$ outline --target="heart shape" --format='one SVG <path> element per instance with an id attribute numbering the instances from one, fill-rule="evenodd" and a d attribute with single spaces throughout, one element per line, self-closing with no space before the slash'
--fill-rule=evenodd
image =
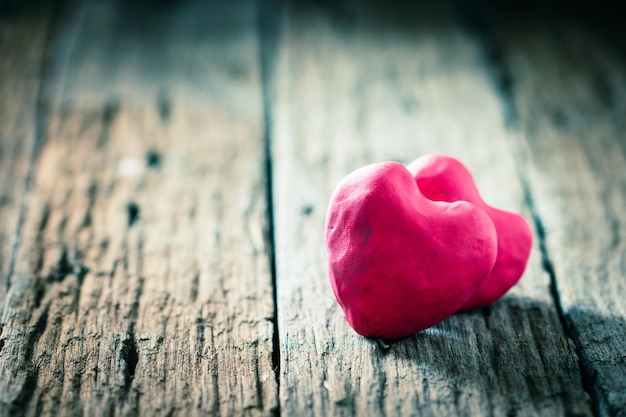
<path id="1" fill-rule="evenodd" d="M 466 201 L 472 203 L 481 208 L 487 213 L 493 222 L 497 232 L 498 240 L 498 252 L 496 262 L 492 271 L 480 286 L 478 290 L 463 306 L 460 310 L 468 310 L 487 306 L 500 298 L 514 285 L 519 281 L 526 267 L 532 244 L 532 232 L 526 220 L 519 214 L 494 208 L 486 204 L 481 198 L 472 176 L 468 169 L 459 161 L 447 155 L 425 155 L 408 165 L 408 169 L 414 177 L 422 194 L 430 200 L 451 202 L 458 201 Z"/>
<path id="2" fill-rule="evenodd" d="M 326 241 L 332 289 L 349 323 L 362 336 L 392 339 L 405 337 L 432 326 L 459 310 L 476 291 L 492 270 L 497 256 L 497 236 L 494 224 L 482 208 L 464 201 L 447 202 L 430 200 L 422 194 L 414 178 L 404 165 L 396 162 L 384 162 L 363 167 L 350 174 L 340 182 L 331 199 L 327 215 Z"/>

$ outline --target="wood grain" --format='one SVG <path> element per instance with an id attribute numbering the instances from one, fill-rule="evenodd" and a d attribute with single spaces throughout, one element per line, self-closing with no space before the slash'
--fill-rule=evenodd
<path id="1" fill-rule="evenodd" d="M 100 415 L 105 416 L 166 415 L 394 415 L 625 416 L 626 404 L 625 222 L 626 218 L 626 67 L 623 30 L 609 12 L 589 13 L 599 6 L 557 2 L 504 6 L 489 2 L 400 2 L 392 6 L 380 1 L 213 1 L 105 2 L 95 1 L 0 1 L 0 416 Z M 323 235 L 326 205 L 337 182 L 355 168 L 385 159 L 406 162 L 432 151 L 455 155 L 472 170 L 487 203 L 523 213 L 535 228 L 535 244 L 527 271 L 519 285 L 493 307 L 453 316 L 432 329 L 393 344 L 386 353 L 348 327 L 328 283 Z M 272 252 L 276 253 L 276 282 L 272 284 Z"/>
<path id="2" fill-rule="evenodd" d="M 38 99 L 40 91 L 40 77 L 44 60 L 47 36 L 52 15 L 52 8 L 46 7 L 36 13 L 25 14 L 15 10 L 8 9 L 0 13 L 0 110 L 0 179 L 0 317 L 2 314 L 6 292 L 13 275 L 14 254 L 18 244 L 24 206 L 27 200 L 30 173 L 37 140 Z"/>
<path id="3" fill-rule="evenodd" d="M 352 170 L 369 163 L 394 159 L 407 163 L 424 153 L 441 152 L 459 156 L 474 173 L 486 200 L 499 207 L 522 211 L 530 219 L 523 188 L 516 169 L 515 140 L 506 130 L 502 110 L 485 67 L 480 45 L 464 31 L 447 6 L 430 4 L 386 6 L 380 2 L 343 2 L 290 4 L 283 22 L 282 37 L 275 58 L 276 72 L 272 82 L 272 119 L 276 260 L 279 329 L 281 353 L 280 404 L 284 415 L 469 415 L 591 415 L 590 400 L 584 391 L 574 346 L 564 333 L 550 291 L 550 278 L 542 268 L 537 244 L 524 279 L 510 294 L 487 310 L 455 315 L 435 327 L 397 343 L 384 356 L 373 343 L 356 335 L 345 321 L 328 283 L 323 235 L 326 205 L 337 182 Z"/>
<path id="4" fill-rule="evenodd" d="M 2 317 L 0 364 L 0 415 L 272 415 L 277 405 L 277 388 L 272 366 L 273 304 L 270 272 L 261 90 L 253 2 L 163 2 L 158 4 L 92 1 L 70 9 L 52 50 L 58 64 L 50 76 L 50 110 L 45 122 L 47 138 L 37 165 L 13 280 Z"/>
<path id="5" fill-rule="evenodd" d="M 493 22 L 498 47 L 502 52 L 504 68 L 509 71 L 514 87 L 511 103 L 517 115 L 516 127 L 525 146 L 522 150 L 527 154 L 529 179 L 532 189 L 535 214 L 544 230 L 544 255 L 549 271 L 553 274 L 560 308 L 569 333 L 579 351 L 587 380 L 598 414 L 604 416 L 625 416 L 626 411 L 626 306 L 624 302 L 626 263 L 626 141 L 623 136 L 626 125 L 626 63 L 619 49 L 624 38 L 604 37 L 601 33 L 613 33 L 617 20 L 601 20 L 602 31 L 588 25 L 596 15 L 587 15 L 585 21 L 539 20 L 530 31 L 511 15 L 503 14 L 497 22 Z"/>

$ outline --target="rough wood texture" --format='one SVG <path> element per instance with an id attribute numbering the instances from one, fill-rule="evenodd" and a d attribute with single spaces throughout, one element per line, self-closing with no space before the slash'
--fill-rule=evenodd
<path id="1" fill-rule="evenodd" d="M 0 9 L 0 207 L 0 317 L 3 310 L 6 291 L 12 278 L 14 255 L 18 242 L 19 230 L 21 226 L 23 209 L 28 191 L 32 158 L 35 149 L 37 130 L 37 112 L 41 73 L 44 62 L 46 39 L 52 14 L 49 6 L 36 13 L 20 13 L 20 10 Z"/>
<path id="2" fill-rule="evenodd" d="M 395 344 L 386 355 L 349 328 L 331 292 L 326 271 L 323 234 L 326 205 L 337 182 L 350 171 L 370 162 L 394 159 L 406 162 L 424 153 L 441 152 L 459 156 L 475 174 L 486 200 L 497 206 L 524 211 L 530 220 L 522 184 L 517 174 L 513 138 L 506 131 L 499 100 L 491 86 L 480 45 L 465 33 L 451 11 L 444 6 L 408 5 L 389 7 L 381 2 L 333 2 L 324 4 L 298 3 L 287 10 L 277 53 L 272 116 L 277 292 L 281 355 L 280 406 L 285 415 L 592 415 L 589 399 L 583 388 L 574 345 L 565 337 L 550 291 L 550 276 L 543 271 L 537 244 L 523 282 L 493 308 L 454 316 L 434 328 Z"/>
<path id="3" fill-rule="evenodd" d="M 603 8 L 558 0 L 505 6 L 489 0 L 440 2 L 328 1 L 85 1 L 0 0 L 0 416 L 268 415 L 581 416 L 626 416 L 626 265 L 626 139 L 626 52 L 624 27 Z M 393 159 L 405 162 L 429 152 L 449 153 L 463 160 L 473 172 L 487 203 L 524 213 L 535 228 L 535 245 L 525 277 L 506 297 L 489 308 L 453 316 L 432 329 L 393 344 L 386 353 L 348 327 L 329 287 L 323 238 L 326 207 L 335 185 L 350 171 L 368 163 Z M 274 284 L 271 258 L 276 252 Z"/>
<path id="4" fill-rule="evenodd" d="M 626 416 L 626 283 L 626 141 L 624 135 L 626 124 L 626 64 L 623 53 L 624 27 L 618 20 L 608 19 L 611 11 L 587 6 L 585 18 L 580 20 L 539 19 L 531 29 L 516 19 L 517 11 L 502 12 L 492 24 L 494 29 L 494 48 L 499 48 L 503 59 L 502 65 L 512 81 L 513 90 L 508 103 L 516 116 L 515 127 L 524 141 L 535 213 L 544 230 L 544 258 L 549 271 L 553 274 L 560 308 L 569 333 L 577 347 L 598 415 Z"/>
<path id="5" fill-rule="evenodd" d="M 277 406 L 277 388 L 272 366 L 273 304 L 267 235 L 263 125 L 255 8 L 253 2 L 164 2 L 160 4 L 92 1 L 81 4 L 76 10 L 68 10 L 53 52 L 59 66 L 49 75 L 50 109 L 45 116 L 45 140 L 36 169 L 14 273 L 3 311 L 0 360 L 0 415 L 269 415 Z M 27 111 L 21 129 L 32 132 L 32 108 L 18 102 Z M 38 60 L 40 35 L 33 31 L 32 60 Z M 23 100 L 33 102 L 30 91 L 23 92 Z M 15 185 L 23 187 L 21 170 Z"/>

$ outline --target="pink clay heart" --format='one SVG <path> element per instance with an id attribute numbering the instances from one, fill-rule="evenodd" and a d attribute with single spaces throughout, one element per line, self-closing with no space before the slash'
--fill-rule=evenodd
<path id="1" fill-rule="evenodd" d="M 532 232 L 526 220 L 519 214 L 497 209 L 486 204 L 480 196 L 471 174 L 463 164 L 454 158 L 444 155 L 428 155 L 419 158 L 408 166 L 408 170 L 412 173 L 423 195 L 431 200 L 448 202 L 465 201 L 472 203 L 481 208 L 489 215 L 495 226 L 498 238 L 498 252 L 496 262 L 492 271 L 483 282 L 476 293 L 462 306 L 461 310 L 466 310 L 483 307 L 492 303 L 500 298 L 514 285 L 519 281 L 526 267 L 532 243 Z"/>
<path id="2" fill-rule="evenodd" d="M 332 196 L 327 215 L 326 239 L 331 285 L 349 323 L 362 336 L 393 339 L 407 336 L 434 325 L 459 310 L 474 294 L 493 268 L 497 253 L 496 229 L 488 215 L 476 205 L 464 201 L 448 202 L 435 202 L 423 196 L 410 172 L 400 163 L 386 162 L 367 166 L 355 171 L 342 180 Z"/>

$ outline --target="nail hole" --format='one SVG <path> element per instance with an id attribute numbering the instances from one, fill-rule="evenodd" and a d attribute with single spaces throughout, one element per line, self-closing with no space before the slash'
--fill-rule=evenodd
<path id="1" fill-rule="evenodd" d="M 127 206 L 128 226 L 129 228 L 133 226 L 138 220 L 139 218 L 140 210 L 139 206 L 135 203 L 134 202 L 130 202 Z"/>
<path id="2" fill-rule="evenodd" d="M 161 164 L 161 155 L 155 150 L 150 150 L 146 155 L 146 162 L 148 167 L 153 169 L 157 169 L 160 168 Z"/>

